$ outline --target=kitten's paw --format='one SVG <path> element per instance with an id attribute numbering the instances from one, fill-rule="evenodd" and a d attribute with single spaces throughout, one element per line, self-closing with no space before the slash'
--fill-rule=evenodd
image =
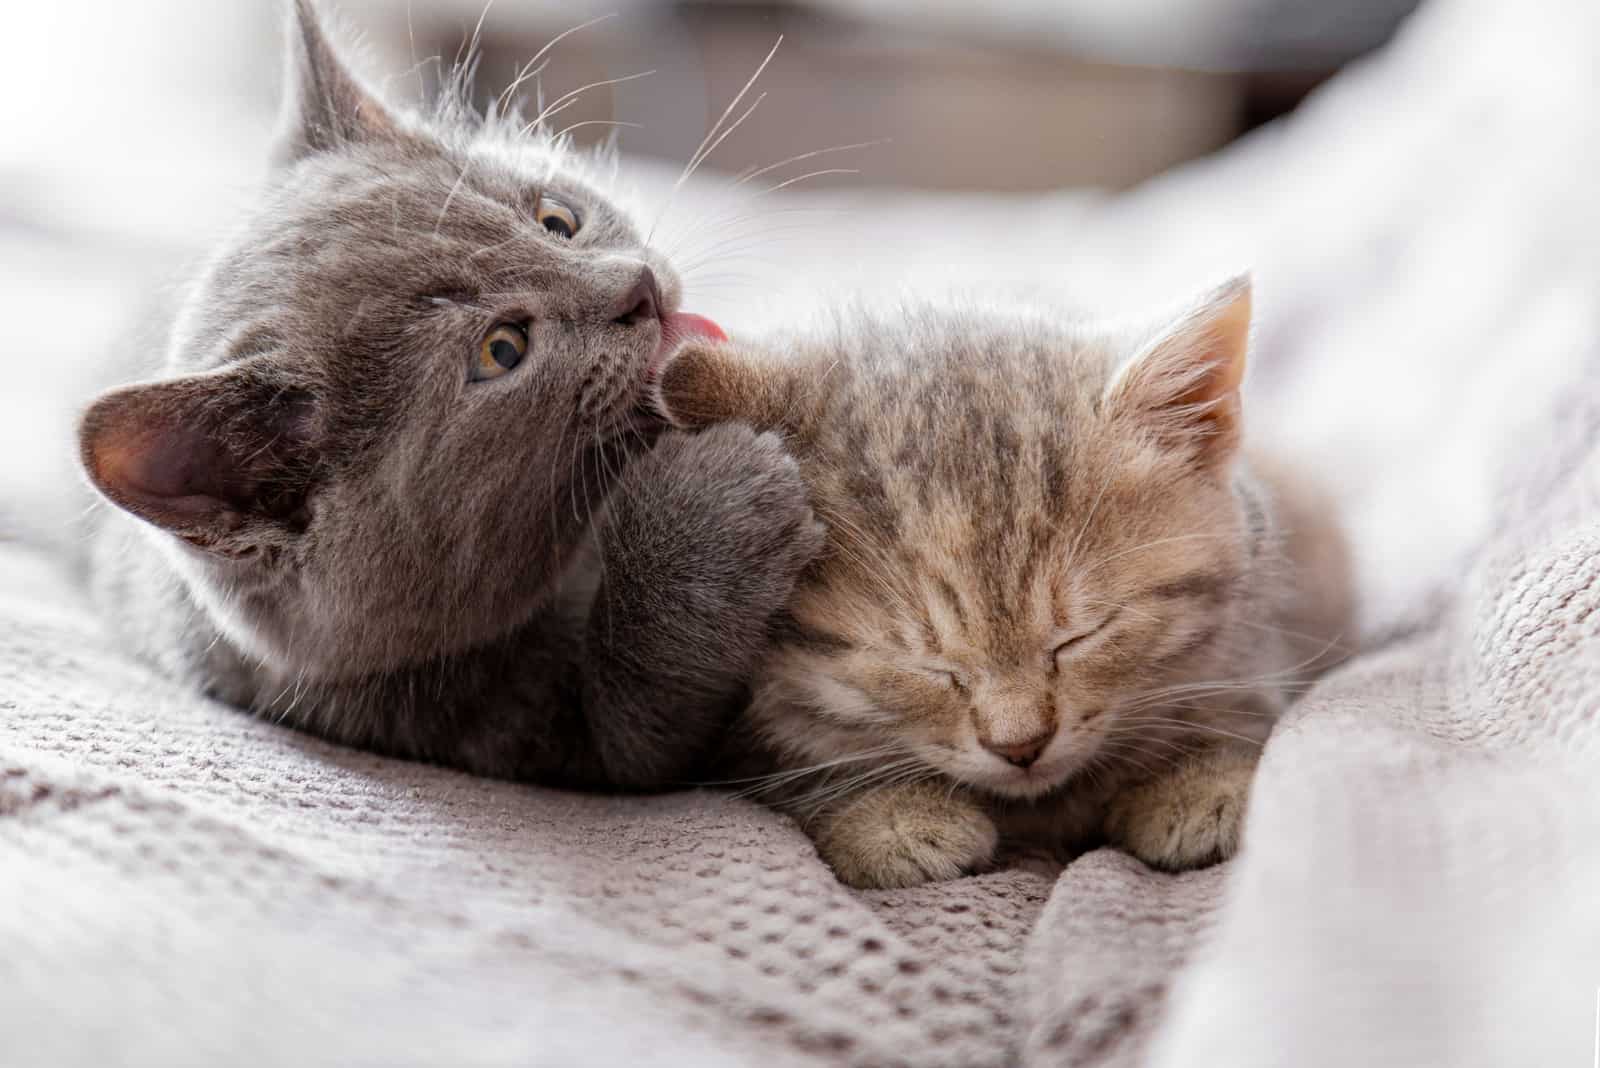
<path id="1" fill-rule="evenodd" d="M 818 851 L 843 883 L 861 889 L 900 888 L 953 879 L 991 864 L 998 844 L 998 833 L 992 818 L 967 799 L 948 796 L 946 786 L 922 785 L 874 790 L 850 802 L 824 821 L 816 840 Z"/>
<path id="2" fill-rule="evenodd" d="M 692 341 L 678 348 L 654 377 L 649 389 L 648 406 L 670 425 L 682 429 L 704 427 L 737 419 L 737 399 L 731 388 L 737 381 L 737 364 L 723 347 Z"/>
<path id="3" fill-rule="evenodd" d="M 1258 753 L 1221 749 L 1199 756 L 1157 779 L 1131 787 L 1112 799 L 1105 826 L 1112 842 L 1153 867 L 1175 872 L 1203 867 L 1226 860 L 1238 850 Z"/>

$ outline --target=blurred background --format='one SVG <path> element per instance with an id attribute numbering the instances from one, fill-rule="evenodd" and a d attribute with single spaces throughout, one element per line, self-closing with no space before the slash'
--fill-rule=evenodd
<path id="1" fill-rule="evenodd" d="M 1023 279 L 1078 232 L 1077 220 L 1099 191 L 1122 189 L 1217 148 L 1291 109 L 1341 67 L 1383 44 L 1414 4 L 1401 0 L 1007 0 L 979 5 L 938 0 L 324 0 L 370 81 L 400 103 L 424 101 L 476 34 L 480 101 L 500 92 L 538 51 L 567 31 L 522 93 L 524 110 L 561 100 L 549 123 L 587 144 L 615 137 L 629 163 L 624 177 L 657 203 L 706 133 L 781 37 L 782 43 L 747 100 L 761 106 L 713 155 L 666 221 L 688 235 L 675 248 L 694 306 L 746 326 L 798 302 L 815 299 L 818 266 L 833 280 L 924 273 Z M 6 477 L 5 493 L 52 501 L 71 472 L 71 416 L 92 391 L 153 363 L 148 352 L 104 353 L 136 347 L 133 324 L 248 204 L 260 177 L 278 106 L 285 4 L 275 0 L 11 0 L 2 16 L 12 45 L 0 74 L 0 290 L 10 308 L 0 340 L 14 366 L 49 370 L 13 383 L 0 426 L 0 450 L 34 459 Z M 731 177 L 818 150 L 833 150 L 774 169 L 730 201 Z M 1004 242 L 973 242 L 966 234 L 990 234 L 1009 211 Z M 842 262 L 834 239 L 849 226 L 856 250 Z"/>
<path id="2" fill-rule="evenodd" d="M 1249 127 L 1283 112 L 1332 70 L 1387 38 L 1411 0 L 1361 0 L 1333 5 L 1294 0 L 1027 0 L 985 5 L 917 0 L 771 0 L 570 4 L 505 0 L 483 11 L 482 0 L 352 0 L 346 6 L 390 63 L 433 55 L 452 56 L 481 15 L 483 93 L 503 83 L 554 34 L 613 10 L 616 15 L 563 41 L 547 98 L 565 86 L 596 83 L 654 70 L 651 76 L 586 93 L 562 113 L 562 125 L 623 121 L 619 141 L 630 154 L 680 160 L 780 34 L 785 44 L 761 80 L 763 115 L 720 153 L 720 168 L 760 167 L 793 152 L 796 136 L 838 144 L 889 140 L 893 151 L 867 153 L 856 161 L 866 182 L 955 189 L 1041 189 L 1072 185 L 1127 185 L 1224 143 Z M 585 125 L 581 139 L 603 139 L 607 127 Z M 439 68 L 424 62 L 422 84 Z"/>
<path id="3" fill-rule="evenodd" d="M 529 58 L 559 34 L 601 17 L 563 40 L 527 97 L 542 89 L 546 100 L 594 84 L 559 113 L 580 143 L 616 136 L 629 155 L 682 162 L 781 34 L 784 44 L 763 77 L 761 114 L 719 149 L 713 166 L 729 171 L 764 166 L 808 147 L 887 141 L 840 164 L 860 171 L 858 182 L 938 189 L 1037 190 L 1073 186 L 1124 187 L 1208 151 L 1287 111 L 1335 70 L 1385 41 L 1415 3 L 1411 0 L 1015 0 L 982 4 L 939 0 L 343 0 L 329 5 L 366 45 L 365 69 L 398 100 L 427 95 L 476 29 L 481 47 L 480 94 L 499 93 Z M 59 224 L 61 201 L 114 173 L 94 210 L 137 227 L 129 197 L 195 207 L 184 186 L 206 187 L 248 161 L 251 143 L 270 127 L 279 72 L 281 6 L 273 0 L 18 0 L 5 6 L 13 53 L 5 67 L 7 115 L 0 153 L 5 212 Z M 164 166 L 192 140 L 207 147 L 190 174 L 170 177 Z M 165 191 L 135 188 L 141 169 L 173 182 Z"/>

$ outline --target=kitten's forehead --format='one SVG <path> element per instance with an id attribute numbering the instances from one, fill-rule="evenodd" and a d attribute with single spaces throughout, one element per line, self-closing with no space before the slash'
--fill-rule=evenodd
<path id="1" fill-rule="evenodd" d="M 1216 503 L 1210 487 L 1157 460 L 1101 417 L 1101 397 L 1120 355 L 1115 338 L 1032 318 L 974 320 L 932 314 L 904 323 L 875 322 L 844 335 L 863 347 L 847 356 L 849 370 L 829 376 L 824 399 L 803 431 L 810 473 L 838 550 L 828 566 L 828 579 L 840 589 L 894 582 L 905 596 L 877 601 L 891 613 L 912 606 L 932 641 L 960 639 L 992 656 L 1036 657 L 1041 634 L 1053 630 L 1070 608 L 1159 568 L 1139 546 L 1179 524 L 1204 526 L 1208 520 L 1190 496 Z M 1174 557 L 1204 556 L 1209 544 L 1199 539 L 1172 544 Z M 870 584 L 855 572 L 873 570 Z"/>
<path id="2" fill-rule="evenodd" d="M 414 138 L 403 143 L 361 147 L 353 151 L 308 159 L 289 173 L 270 204 L 264 221 L 303 226 L 365 222 L 375 237 L 404 235 L 480 240 L 508 228 L 532 223 L 535 206 L 541 196 L 553 196 L 580 214 L 582 244 L 589 247 L 634 247 L 642 241 L 630 219 L 590 180 L 578 157 L 547 146 L 514 146 L 491 140 L 452 146 L 441 140 Z"/>
<path id="3" fill-rule="evenodd" d="M 253 331 L 314 340 L 334 336 L 373 315 L 390 317 L 433 296 L 481 298 L 486 313 L 532 314 L 548 306 L 557 316 L 605 304 L 627 290 L 647 262 L 655 272 L 668 305 L 676 299 L 679 284 L 669 265 L 647 250 L 631 220 L 583 178 L 594 168 L 581 157 L 534 139 L 519 143 L 481 136 L 425 136 L 413 130 L 403 138 L 355 144 L 307 157 L 281 171 L 254 215 L 221 253 L 202 284 L 204 299 L 193 304 L 177 335 L 207 344 L 179 346 L 187 369 L 200 369 L 239 355 L 210 345 L 245 324 Z M 570 241 L 552 236 L 538 222 L 538 203 L 545 197 L 555 197 L 582 221 L 578 233 Z"/>
<path id="4" fill-rule="evenodd" d="M 809 431 L 824 480 L 836 482 L 846 508 L 860 512 L 881 534 L 1003 557 L 1038 550 L 1056 534 L 1056 520 L 1064 518 L 1103 465 L 1095 409 L 1105 361 L 1092 340 L 1072 332 L 1026 322 L 977 326 L 967 321 L 935 318 L 907 328 L 869 330 L 849 373 L 831 376 L 830 395 Z"/>

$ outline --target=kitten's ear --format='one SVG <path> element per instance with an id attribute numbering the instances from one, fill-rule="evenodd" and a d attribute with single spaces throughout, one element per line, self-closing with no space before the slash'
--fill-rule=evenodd
<path id="1" fill-rule="evenodd" d="M 652 405 L 663 418 L 679 429 L 697 429 L 725 422 L 744 422 L 759 430 L 779 428 L 790 411 L 789 391 L 783 367 L 730 343 L 712 344 L 693 342 L 680 347 L 659 374 L 652 395 Z"/>
<path id="2" fill-rule="evenodd" d="M 1206 294 L 1192 309 L 1163 330 L 1114 376 L 1105 394 L 1105 409 L 1115 416 L 1136 419 L 1174 446 L 1192 451 L 1201 462 L 1214 463 L 1226 460 L 1237 450 L 1241 435 L 1241 387 L 1247 363 L 1251 315 L 1251 283 L 1248 275 L 1240 275 Z"/>
<path id="3" fill-rule="evenodd" d="M 241 557 L 268 545 L 281 544 L 305 528 L 308 517 L 306 502 L 314 481 L 317 407 L 310 393 L 276 384 L 247 366 L 155 383 L 129 386 L 102 395 L 89 408 L 79 426 L 80 460 L 93 484 L 116 505 L 204 550 L 223 556 Z"/>
<path id="4" fill-rule="evenodd" d="M 291 0 L 287 34 L 287 58 L 282 116 L 274 160 L 281 167 L 317 153 L 332 150 L 347 144 L 397 136 L 398 125 L 377 96 L 366 88 L 344 62 L 320 19 L 313 0 Z"/>

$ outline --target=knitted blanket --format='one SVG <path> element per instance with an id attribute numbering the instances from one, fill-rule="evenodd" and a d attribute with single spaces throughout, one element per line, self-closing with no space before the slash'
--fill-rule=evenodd
<path id="1" fill-rule="evenodd" d="M 1113 850 L 911 890 L 857 894 L 838 885 L 793 824 L 759 807 L 710 790 L 646 798 L 600 798 L 495 782 L 337 748 L 200 699 L 121 656 L 57 561 L 19 544 L 0 545 L 0 1063 L 8 1065 L 1056 1065 L 1587 1064 L 1600 982 L 1600 193 L 1600 89 L 1592 59 L 1600 18 L 1587 0 L 1529 5 L 1443 0 L 1418 16 L 1386 54 L 1337 80 L 1290 122 L 1139 192 L 1086 207 L 1068 199 L 882 198 L 834 240 L 860 241 L 864 274 L 911 260 L 1038 283 L 1044 270 L 1088 293 L 1182 292 L 1175 283 L 1254 263 L 1262 312 L 1250 409 L 1258 430 L 1323 467 L 1347 508 L 1361 566 L 1364 649 L 1295 705 L 1266 747 L 1240 857 L 1211 871 L 1165 876 Z M 797 290 L 840 267 L 822 242 L 787 260 Z M 734 328 L 756 316 L 732 299 L 715 312 Z M 994 240 L 974 249 L 974 219 Z"/>

